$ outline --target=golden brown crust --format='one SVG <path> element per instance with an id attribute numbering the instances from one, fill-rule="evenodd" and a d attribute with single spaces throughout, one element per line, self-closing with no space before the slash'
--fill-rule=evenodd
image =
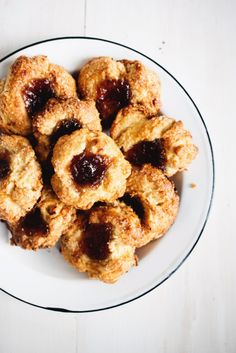
<path id="1" fill-rule="evenodd" d="M 130 87 L 131 94 L 130 103 L 133 104 L 139 104 L 144 105 L 149 112 L 154 114 L 158 112 L 160 108 L 160 82 L 157 74 L 145 67 L 141 62 L 137 61 L 122 60 L 118 61 L 113 60 L 111 57 L 98 57 L 91 60 L 81 68 L 78 79 L 78 84 L 79 90 L 84 98 L 87 98 L 95 100 L 97 99 L 97 91 L 100 84 L 106 80 L 123 80 L 127 81 Z"/>
<path id="2" fill-rule="evenodd" d="M 35 158 L 35 154 L 30 144 L 26 138 L 14 135 L 10 136 L 4 135 L 0 135 L 0 155 L 7 155 L 9 159 L 10 171 L 6 177 L 0 180 L 0 218 L 11 223 L 18 221 L 18 219 L 26 214 L 32 208 L 39 198 L 41 194 L 42 185 L 41 176 L 41 170 L 39 165 Z"/>
<path id="3" fill-rule="evenodd" d="M 0 94 L 2 92 L 4 87 L 5 81 L 4 80 L 0 80 Z"/>
<path id="4" fill-rule="evenodd" d="M 140 221 L 138 217 L 134 212 L 131 207 L 127 206 L 124 202 L 118 201 L 113 202 L 113 203 L 95 207 L 90 211 L 89 216 L 89 223 L 110 223 L 114 226 L 113 232 L 117 238 L 119 238 L 126 244 L 135 246 L 140 243 L 141 235 L 141 228 Z"/>
<path id="5" fill-rule="evenodd" d="M 36 250 L 40 248 L 50 248 L 54 246 L 57 242 L 63 233 L 67 231 L 70 224 L 75 221 L 76 217 L 76 210 L 69 206 L 67 206 L 59 200 L 53 191 L 49 187 L 45 187 L 42 192 L 41 198 L 34 208 L 39 209 L 43 220 L 47 226 L 48 230 L 46 234 L 43 234 L 35 232 L 33 235 L 28 235 L 22 226 L 20 219 L 19 223 L 8 226 L 12 232 L 12 238 L 11 240 L 12 244 L 20 246 L 25 249 L 30 250 Z"/>
<path id="6" fill-rule="evenodd" d="M 83 98 L 97 100 L 97 89 L 100 83 L 101 83 L 105 80 L 114 80 L 123 79 L 125 75 L 125 69 L 124 65 L 120 62 L 118 62 L 109 57 L 98 57 L 91 60 L 84 65 L 81 69 L 79 73 L 78 80 L 78 86 L 79 90 L 83 97 Z"/>
<path id="7" fill-rule="evenodd" d="M 159 78 L 157 74 L 146 67 L 139 61 L 121 60 L 125 67 L 126 73 L 125 78 L 128 82 L 130 86 L 131 92 L 131 97 L 130 104 L 139 104 L 145 107 L 149 114 L 156 114 L 160 109 L 160 92 L 161 86 Z"/>
<path id="8" fill-rule="evenodd" d="M 31 119 L 27 113 L 23 97 L 24 88 L 34 80 L 45 79 L 49 80 L 54 92 L 57 97 L 67 97 L 76 96 L 76 87 L 75 82 L 71 75 L 65 71 L 65 69 L 55 64 L 51 64 L 46 56 L 37 56 L 33 57 L 19 56 L 11 66 L 5 81 L 4 86 L 0 94 L 0 130 L 5 131 L 3 132 L 25 135 L 31 134 Z"/>
<path id="9" fill-rule="evenodd" d="M 133 243 L 138 239 L 134 232 L 140 232 L 139 222 L 136 217 L 130 209 L 130 208 L 121 203 L 117 202 L 115 204 L 97 207 L 90 212 L 88 216 L 79 216 L 77 220 L 70 228 L 66 235 L 62 236 L 61 249 L 62 253 L 67 261 L 79 271 L 88 273 L 89 277 L 99 279 L 107 283 L 114 283 L 126 272 L 133 266 L 137 264 L 137 259 L 135 255 L 135 250 Z M 106 259 L 100 260 L 91 259 L 84 251 L 82 243 L 84 232 L 88 224 L 112 224 L 112 236 L 108 243 L 109 251 L 109 255 Z"/>
<path id="10" fill-rule="evenodd" d="M 121 152 L 112 139 L 104 133 L 96 131 L 90 131 L 87 129 L 82 129 L 72 133 L 72 134 L 61 137 L 56 144 L 54 148 L 52 162 L 55 173 L 51 180 L 53 188 L 60 199 L 67 204 L 82 209 L 90 209 L 95 202 L 100 201 L 112 202 L 124 194 L 126 186 L 126 178 L 130 175 L 131 169 L 130 165 L 124 158 Z M 70 171 L 70 165 L 72 160 L 75 155 L 79 155 L 85 151 L 106 158 L 108 166 L 103 179 L 101 183 L 95 186 L 79 186 L 75 184 Z"/>
<path id="11" fill-rule="evenodd" d="M 109 57 L 96 57 L 83 66 L 78 77 L 78 91 L 86 101 L 80 101 L 77 96 L 75 80 L 64 68 L 50 63 L 46 56 L 27 57 L 22 55 L 12 64 L 6 78 L 0 80 L 0 219 L 6 221 L 12 233 L 11 243 L 26 249 L 52 248 L 61 237 L 61 251 L 65 259 L 80 272 L 87 272 L 90 277 L 109 283 L 114 283 L 138 261 L 134 250 L 164 235 L 174 222 L 178 212 L 179 200 L 173 182 L 167 178 L 186 168 L 196 156 L 198 149 L 193 143 L 191 134 L 184 128 L 182 121 L 177 121 L 167 116 L 160 116 L 160 82 L 158 76 L 138 61 L 122 60 L 114 60 Z M 41 170 L 29 141 L 25 138 L 15 135 L 7 136 L 2 133 L 24 135 L 33 138 L 32 131 L 37 141 L 36 151 L 44 167 L 45 177 L 54 169 L 54 174 L 51 180 L 52 187 L 42 185 Z M 137 143 L 147 141 L 137 153 L 145 155 L 142 161 L 144 165 L 138 166 L 137 158 L 132 160 L 130 151 Z M 101 132 L 101 116 L 103 127 L 107 127 L 116 116 L 110 132 L 112 138 Z M 153 160 L 146 157 L 154 140 L 157 147 L 153 148 Z M 160 156 L 162 165 L 155 164 L 156 152 Z M 98 180 L 93 184 L 93 177 L 98 173 Z M 132 170 L 128 159 L 134 164 Z"/>
<path id="12" fill-rule="evenodd" d="M 111 136 L 124 153 L 128 152 L 133 146 L 141 141 L 152 141 L 156 139 L 162 139 L 164 142 L 165 153 L 166 157 L 165 168 L 165 174 L 170 177 L 176 173 L 176 172 L 185 170 L 196 156 L 198 151 L 197 147 L 193 144 L 192 137 L 189 131 L 184 128 L 182 121 L 177 121 L 167 116 L 150 116 L 145 107 L 129 106 L 129 107 L 122 109 L 118 114 L 111 128 Z"/>
<path id="13" fill-rule="evenodd" d="M 175 191 L 174 185 L 159 169 L 155 168 L 148 164 L 139 169 L 140 168 L 134 168 L 131 175 L 128 179 L 126 193 L 132 197 L 138 199 L 142 206 L 145 214 L 141 220 L 142 230 L 142 238 L 137 246 L 140 247 L 146 244 L 152 240 L 160 237 L 164 235 L 173 223 L 177 215 L 179 204 L 179 198 Z"/>
<path id="14" fill-rule="evenodd" d="M 65 99 L 57 99 L 53 98 L 48 101 L 43 112 L 38 113 L 35 117 L 33 121 L 33 127 L 34 135 L 38 143 L 37 148 L 36 148 L 41 160 L 46 160 L 50 151 L 50 138 L 58 124 L 62 121 L 73 119 L 75 121 L 77 121 L 81 128 L 87 128 L 90 130 L 94 130 L 101 131 L 101 125 L 98 111 L 97 110 L 94 101 L 79 101 L 78 98 L 72 97 Z"/>

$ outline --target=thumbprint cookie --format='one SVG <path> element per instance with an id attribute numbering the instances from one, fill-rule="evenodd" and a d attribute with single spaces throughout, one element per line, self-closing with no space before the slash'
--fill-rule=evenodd
<path id="1" fill-rule="evenodd" d="M 17 221 L 33 208 L 33 207 L 41 195 L 42 186 L 41 175 L 41 170 L 39 164 L 36 160 L 35 153 L 27 139 L 23 137 L 14 135 L 9 136 L 7 135 L 0 135 L 0 218 L 8 222 L 13 223 Z"/>
<path id="2" fill-rule="evenodd" d="M 164 235 L 173 223 L 177 215 L 179 204 L 179 198 L 175 190 L 174 184 L 164 175 L 162 171 L 147 164 L 140 169 L 138 168 L 133 168 L 131 176 L 128 178 L 126 192 L 121 200 L 131 207 L 138 216 L 140 220 L 142 229 L 142 236 L 139 242 L 136 246 L 140 247 L 147 244 L 147 243 Z"/>
<path id="3" fill-rule="evenodd" d="M 9 223 L 9 227 L 12 233 L 11 244 L 20 246 L 25 249 L 32 250 L 36 250 L 40 248 L 50 248 L 54 246 L 62 234 L 66 232 L 70 223 L 74 221 L 76 217 L 76 211 L 73 207 L 67 206 L 56 197 L 55 193 L 49 188 L 47 187 L 43 189 L 41 197 L 39 201 L 31 211 L 29 212 L 16 223 L 12 225 Z"/>
<path id="4" fill-rule="evenodd" d="M 102 122 L 105 127 L 109 126 L 112 121 L 120 109 L 129 105 L 130 104 L 140 104 L 145 106 L 152 115 L 158 112 L 160 107 L 160 82 L 157 74 L 153 72 L 146 67 L 139 61 L 120 60 L 116 61 L 109 57 L 99 57 L 91 60 L 81 68 L 78 78 L 78 86 L 80 94 L 83 98 L 96 100 L 97 109 L 99 110 Z"/>
<path id="5" fill-rule="evenodd" d="M 0 130 L 9 133 L 24 135 L 29 135 L 32 131 L 32 119 L 37 112 L 42 110 L 49 98 L 56 97 L 71 97 L 76 96 L 76 83 L 72 76 L 63 68 L 57 65 L 50 63 L 46 56 L 35 56 L 33 57 L 21 56 L 12 64 L 3 85 L 1 82 L 0 95 Z"/>
<path id="6" fill-rule="evenodd" d="M 55 173 L 51 179 L 52 187 L 60 199 L 67 204 L 85 210 L 90 208 L 97 201 L 112 202 L 124 194 L 126 186 L 126 180 L 131 172 L 131 167 L 128 161 L 126 161 L 120 150 L 112 139 L 104 133 L 97 131 L 91 131 L 87 129 L 81 129 L 74 132 L 70 135 L 66 135 L 60 138 L 56 144 L 53 151 L 52 163 Z"/>
<path id="7" fill-rule="evenodd" d="M 137 259 L 135 255 L 135 248 L 133 245 L 140 233 L 139 221 L 131 209 L 120 202 L 116 201 L 113 205 L 99 206 L 93 209 L 86 215 L 79 215 L 77 219 L 66 234 L 62 237 L 61 246 L 61 250 L 66 260 L 80 272 L 87 272 L 90 277 L 98 279 L 107 283 L 114 283 L 126 272 L 133 266 L 137 264 Z"/>
<path id="8" fill-rule="evenodd" d="M 130 106 L 120 111 L 111 128 L 111 136 L 123 152 L 126 158 L 133 165 L 139 166 L 148 163 L 162 170 L 169 177 L 175 174 L 176 172 L 185 170 L 196 156 L 198 151 L 197 147 L 193 144 L 192 137 L 189 131 L 185 129 L 182 121 L 177 121 L 167 116 L 150 116 L 144 107 Z"/>
<path id="9" fill-rule="evenodd" d="M 57 99 L 53 98 L 48 101 L 43 111 L 36 115 L 33 122 L 33 127 L 34 135 L 37 141 L 36 149 L 41 160 L 43 161 L 47 159 L 49 154 L 52 150 L 57 141 L 61 136 L 70 134 L 74 131 L 84 128 L 88 128 L 90 130 L 94 130 L 101 131 L 101 125 L 98 111 L 97 111 L 94 101 L 80 101 L 76 98 L 72 97 L 73 98 L 61 99 Z"/>

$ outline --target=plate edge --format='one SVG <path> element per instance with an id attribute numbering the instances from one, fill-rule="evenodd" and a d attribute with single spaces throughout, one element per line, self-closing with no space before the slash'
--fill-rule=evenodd
<path id="1" fill-rule="evenodd" d="M 199 116 L 205 130 L 209 144 L 211 157 L 212 167 L 212 181 L 211 194 L 207 211 L 206 216 L 201 229 L 197 238 L 191 248 L 185 256 L 175 268 L 160 282 L 158 284 L 137 296 L 124 302 L 103 308 L 84 310 L 71 310 L 62 308 L 50 307 L 41 306 L 27 301 L 15 296 L 1 288 L 0 290 L 6 294 L 22 302 L 38 308 L 53 311 L 67 313 L 86 313 L 97 312 L 106 310 L 118 307 L 129 303 L 140 298 L 149 293 L 158 287 L 173 275 L 186 260 L 192 252 L 199 240 L 204 230 L 209 217 L 210 212 L 212 205 L 215 187 L 215 164 L 213 148 L 210 136 L 207 127 L 203 118 L 198 108 L 193 99 L 190 95 L 177 79 L 166 69 L 164 67 L 148 56 L 139 51 L 128 46 L 111 40 L 101 38 L 81 36 L 65 36 L 59 37 L 51 38 L 35 42 L 24 46 L 8 54 L 0 59 L 0 63 L 4 61 L 18 52 L 28 48 L 52 41 L 72 39 L 82 39 L 95 40 L 109 43 L 117 45 L 125 48 L 137 53 L 142 56 L 146 58 L 162 69 L 178 84 L 188 97 L 192 103 L 196 110 Z"/>

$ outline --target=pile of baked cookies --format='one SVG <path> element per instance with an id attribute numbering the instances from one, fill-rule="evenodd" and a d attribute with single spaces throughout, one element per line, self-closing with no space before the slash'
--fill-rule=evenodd
<path id="1" fill-rule="evenodd" d="M 60 248 L 64 258 L 80 272 L 87 272 L 89 276 L 111 284 L 137 263 L 136 249 L 164 235 L 175 220 L 178 211 L 179 199 L 173 182 L 169 178 L 178 172 L 184 171 L 197 154 L 197 147 L 193 144 L 191 135 L 184 127 L 182 122 L 161 114 L 160 107 L 160 82 L 158 76 L 147 68 L 140 61 L 114 60 L 109 57 L 94 58 L 83 66 L 74 77 L 63 68 L 50 62 L 46 56 L 27 57 L 22 55 L 12 64 L 6 77 L 0 81 L 0 219 L 5 221 L 11 232 L 11 244 L 34 250 L 53 247 L 60 239 Z"/>

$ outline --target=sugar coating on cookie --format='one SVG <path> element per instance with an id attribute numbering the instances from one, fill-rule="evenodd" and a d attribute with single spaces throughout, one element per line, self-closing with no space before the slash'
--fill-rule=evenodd
<path id="1" fill-rule="evenodd" d="M 39 113 L 34 117 L 33 124 L 33 130 L 37 143 L 36 149 L 42 161 L 46 160 L 50 152 L 60 137 L 67 134 L 71 134 L 72 132 L 82 128 L 87 128 L 90 130 L 94 130 L 101 131 L 101 124 L 98 111 L 95 106 L 95 102 L 91 100 L 85 101 L 79 101 L 78 98 L 72 97 L 71 98 L 61 99 L 57 99 L 53 98 L 48 101 L 43 111 Z"/>
<path id="2" fill-rule="evenodd" d="M 135 253 L 134 241 L 137 242 L 137 233 L 140 234 L 140 229 L 139 222 L 136 218 L 131 209 L 122 203 L 117 202 L 113 205 L 99 206 L 90 211 L 88 215 L 80 215 L 74 224 L 70 228 L 68 232 L 62 237 L 61 246 L 61 251 L 67 261 L 76 268 L 79 272 L 87 272 L 90 277 L 99 279 L 107 283 L 114 283 L 126 272 L 133 266 L 137 264 L 137 260 Z"/>
<path id="3" fill-rule="evenodd" d="M 146 67 L 139 61 L 120 60 L 116 61 L 109 57 L 99 57 L 91 60 L 81 68 L 78 79 L 78 84 L 79 90 L 83 98 L 88 98 L 96 101 L 96 105 L 100 113 L 102 121 L 105 126 L 109 126 L 112 121 L 120 109 L 129 105 L 130 104 L 138 104 L 145 105 L 146 109 L 151 113 L 154 114 L 158 112 L 160 108 L 160 82 L 157 74 L 153 72 Z"/>
<path id="4" fill-rule="evenodd" d="M 151 116 L 144 107 L 130 106 L 120 111 L 111 128 L 111 136 L 122 150 L 128 160 L 134 165 L 141 165 L 149 163 L 158 168 L 163 170 L 166 175 L 170 177 L 179 171 L 184 171 L 196 156 L 198 151 L 197 147 L 193 143 L 191 133 L 185 129 L 182 121 L 177 121 L 167 116 Z"/>
<path id="5" fill-rule="evenodd" d="M 137 247 L 145 245 L 152 240 L 156 239 L 164 235 L 173 223 L 177 215 L 179 204 L 179 198 L 175 190 L 174 184 L 164 175 L 162 171 L 147 164 L 141 168 L 133 168 L 132 172 L 129 178 L 128 177 L 126 192 L 122 200 L 133 209 L 139 217 L 142 229 L 142 236 Z"/>
<path id="6" fill-rule="evenodd" d="M 60 199 L 67 204 L 80 209 L 90 209 L 95 202 L 100 201 L 112 202 L 124 194 L 126 186 L 126 180 L 131 172 L 131 167 L 128 161 L 126 161 L 123 155 L 115 143 L 110 137 L 103 133 L 98 131 L 91 131 L 87 129 L 81 129 L 69 135 L 61 137 L 56 144 L 53 151 L 52 163 L 55 173 L 51 179 L 52 187 Z"/>
<path id="7" fill-rule="evenodd" d="M 14 135 L 9 136 L 7 135 L 0 135 L 0 218 L 8 222 L 13 223 L 19 220 L 19 218 L 23 216 L 30 210 L 31 210 L 41 195 L 42 186 L 40 166 L 36 160 L 35 153 L 27 139 L 23 137 Z"/>
<path id="8" fill-rule="evenodd" d="M 55 97 L 76 97 L 76 86 L 75 81 L 71 75 L 63 68 L 57 65 L 50 63 L 46 56 L 33 56 L 35 57 L 19 56 L 10 68 L 4 83 L 0 89 L 0 128 L 3 132 L 24 135 L 29 135 L 32 131 L 32 119 L 34 115 L 44 107 L 48 99 Z"/>
<path id="9" fill-rule="evenodd" d="M 15 224 L 9 224 L 9 227 L 12 233 L 11 244 L 20 246 L 25 249 L 32 250 L 36 250 L 40 248 L 52 248 L 57 242 L 62 234 L 66 232 L 69 226 L 76 218 L 76 210 L 72 207 L 66 205 L 59 200 L 51 188 L 45 187 L 42 192 L 41 198 L 32 210 L 23 217 Z"/>

